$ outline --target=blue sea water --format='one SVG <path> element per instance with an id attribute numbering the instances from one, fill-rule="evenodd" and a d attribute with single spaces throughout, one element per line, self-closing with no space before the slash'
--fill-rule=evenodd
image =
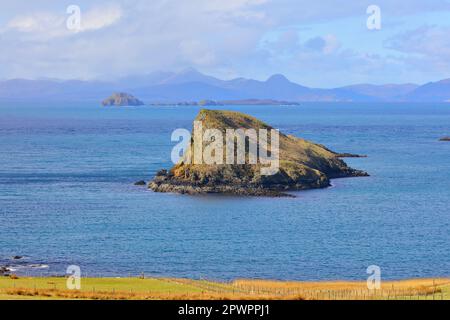
<path id="1" fill-rule="evenodd" d="M 143 107 L 103 108 L 94 103 L 17 103 L 0 102 L 0 265 L 13 264 L 18 272 L 63 274 L 69 264 L 80 265 L 83 275 L 124 276 L 143 272 L 147 275 L 214 279 L 253 278 L 288 279 L 294 280 L 365 279 L 368 265 L 379 265 L 384 279 L 450 276 L 450 143 L 438 142 L 439 138 L 450 134 L 450 104 L 305 104 L 301 106 L 233 106 L 226 109 L 242 111 L 262 119 L 284 132 L 322 143 L 335 151 L 367 154 L 369 158 L 345 159 L 351 166 L 370 172 L 370 177 L 333 180 L 333 188 L 298 192 L 296 198 L 247 198 L 216 196 L 188 196 L 156 193 L 133 185 L 136 180 L 150 180 L 157 170 L 170 167 L 171 133 L 176 128 L 191 128 L 192 121 L 199 109 L 195 107 Z M 24 255 L 26 259 L 11 261 L 12 255 Z"/>

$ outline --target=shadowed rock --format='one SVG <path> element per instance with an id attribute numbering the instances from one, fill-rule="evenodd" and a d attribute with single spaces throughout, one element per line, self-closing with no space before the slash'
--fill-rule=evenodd
<path id="1" fill-rule="evenodd" d="M 444 137 L 439 140 L 441 141 L 448 141 L 446 142 L 450 141 L 450 137 Z"/>
<path id="2" fill-rule="evenodd" d="M 7 275 L 9 275 L 10 269 L 9 269 L 5 266 L 0 266 L 0 276 Z"/>
<path id="3" fill-rule="evenodd" d="M 261 176 L 262 163 L 254 164 L 248 163 L 248 150 L 246 150 L 246 164 L 191 164 L 186 161 L 194 152 L 191 147 L 181 160 L 169 170 L 160 170 L 148 187 L 157 192 L 172 192 L 190 194 L 220 193 L 227 194 L 253 196 L 288 196 L 287 191 L 330 187 L 330 179 L 348 177 L 369 176 L 366 172 L 351 168 L 343 161 L 339 157 L 346 154 L 338 154 L 328 149 L 322 145 L 289 135 L 279 134 L 279 172 L 273 175 Z M 255 129 L 258 133 L 259 129 L 272 130 L 271 126 L 255 118 L 239 112 L 211 110 L 201 110 L 195 121 L 201 121 L 203 129 L 217 129 L 222 132 L 225 146 L 225 129 Z M 204 148 L 209 142 L 204 142 Z"/>
<path id="4" fill-rule="evenodd" d="M 339 153 L 341 154 L 337 154 L 335 155 L 339 158 L 367 158 L 367 155 L 363 155 L 348 153 Z"/>

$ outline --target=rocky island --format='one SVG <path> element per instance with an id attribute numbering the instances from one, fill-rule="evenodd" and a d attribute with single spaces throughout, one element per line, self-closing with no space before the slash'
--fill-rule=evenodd
<path id="1" fill-rule="evenodd" d="M 246 105 L 271 106 L 298 106 L 301 104 L 297 102 L 268 99 L 254 99 L 232 100 L 212 100 L 204 99 L 206 100 L 194 101 L 189 101 L 167 102 L 153 102 L 149 105 L 156 106 L 199 106 L 203 107 L 214 106 L 223 106 Z"/>
<path id="2" fill-rule="evenodd" d="M 245 99 L 243 100 L 227 100 L 221 101 L 219 102 L 223 105 L 255 105 L 274 106 L 298 106 L 301 104 L 298 102 L 288 101 L 269 99 Z"/>
<path id="3" fill-rule="evenodd" d="M 139 106 L 144 105 L 144 103 L 138 99 L 131 95 L 126 93 L 113 93 L 110 97 L 102 101 L 102 105 L 105 106 Z"/>
<path id="4" fill-rule="evenodd" d="M 439 140 L 441 141 L 445 141 L 449 142 L 450 140 L 450 136 L 448 137 L 444 137 Z"/>
<path id="5" fill-rule="evenodd" d="M 279 169 L 277 173 L 272 175 L 261 175 L 261 163 L 255 164 L 248 163 L 248 152 L 246 148 L 245 164 L 193 164 L 185 160 L 194 156 L 194 149 L 191 145 L 180 161 L 169 170 L 160 170 L 148 185 L 154 192 L 170 192 L 190 194 L 222 193 L 227 194 L 253 196 L 291 196 L 285 192 L 317 188 L 324 188 L 330 186 L 330 179 L 336 178 L 368 176 L 366 172 L 351 168 L 340 158 L 343 154 L 335 153 L 322 145 L 289 135 L 279 132 Z M 201 110 L 195 120 L 202 123 L 202 129 L 217 129 L 225 135 L 226 130 L 230 128 L 239 129 L 273 129 L 271 126 L 253 117 L 239 112 L 211 110 Z M 204 142 L 205 147 L 210 142 Z"/>

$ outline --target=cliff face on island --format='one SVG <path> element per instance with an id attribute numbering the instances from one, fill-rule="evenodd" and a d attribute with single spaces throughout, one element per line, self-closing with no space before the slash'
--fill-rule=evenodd
<path id="1" fill-rule="evenodd" d="M 345 162 L 338 158 L 343 155 L 334 152 L 321 145 L 299 138 L 279 132 L 279 169 L 277 173 L 272 175 L 261 175 L 261 167 L 266 165 L 259 163 L 251 165 L 248 161 L 248 149 L 246 149 L 245 164 L 190 164 L 186 160 L 193 157 L 195 148 L 191 147 L 180 161 L 169 170 L 160 170 L 148 187 L 157 192 L 171 192 L 192 194 L 219 193 L 242 195 L 252 195 L 285 196 L 287 191 L 329 187 L 331 178 L 367 176 L 366 172 L 350 168 Z M 210 129 L 218 129 L 225 138 L 227 129 L 254 129 L 258 132 L 262 129 L 272 130 L 272 127 L 257 119 L 239 112 L 202 110 L 194 120 L 201 121 L 203 130 Z M 204 142 L 204 147 L 208 146 L 208 142 Z M 224 137 L 223 145 L 227 145 Z"/>
<path id="2" fill-rule="evenodd" d="M 102 101 L 102 105 L 105 106 L 137 106 L 144 105 L 144 103 L 138 99 L 131 95 L 126 93 L 114 93 L 113 95 L 108 98 Z"/>

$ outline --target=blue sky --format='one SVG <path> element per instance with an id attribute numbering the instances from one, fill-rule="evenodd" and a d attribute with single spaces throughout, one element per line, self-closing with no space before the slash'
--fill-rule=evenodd
<path id="1" fill-rule="evenodd" d="M 424 83 L 450 77 L 450 0 L 363 0 L 343 1 L 331 0 L 315 1 L 293 0 L 183 0 L 62 1 L 44 0 L 31 2 L 22 0 L 10 1 L 0 0 L 0 39 L 2 46 L 0 53 L 0 79 L 19 78 L 43 78 L 110 79 L 132 74 L 139 74 L 162 70 L 175 71 L 193 67 L 203 72 L 223 78 L 245 77 L 263 80 L 275 73 L 282 73 L 292 80 L 304 85 L 318 87 L 333 87 L 357 83 Z M 69 16 L 66 12 L 68 5 L 78 5 L 81 10 L 81 28 L 77 33 L 67 29 L 66 21 Z M 381 10 L 381 30 L 368 30 L 366 23 L 368 16 L 366 10 L 369 5 L 377 5 Z"/>

